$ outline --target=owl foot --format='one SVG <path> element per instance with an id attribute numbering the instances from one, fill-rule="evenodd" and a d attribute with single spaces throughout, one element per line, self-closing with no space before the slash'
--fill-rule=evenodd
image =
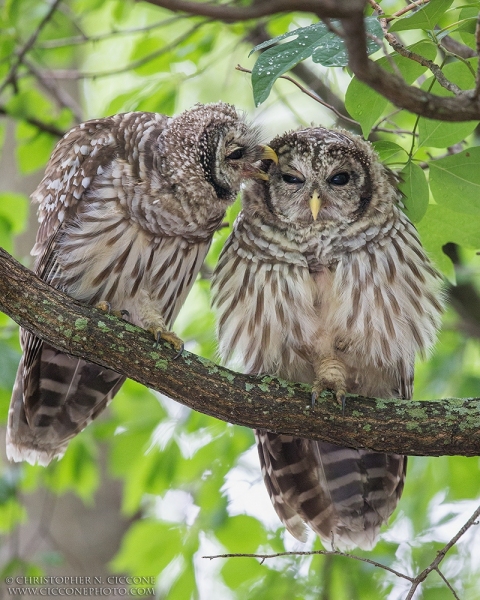
<path id="1" fill-rule="evenodd" d="M 168 331 L 164 328 L 160 327 L 152 327 L 147 330 L 154 335 L 155 339 L 155 347 L 157 347 L 161 339 L 162 339 L 170 343 L 177 352 L 176 357 L 175 355 L 174 360 L 178 358 L 182 353 L 184 349 L 184 342 L 172 331 Z"/>
<path id="2" fill-rule="evenodd" d="M 324 390 L 328 389 L 334 392 L 336 396 L 337 401 L 342 407 L 342 412 L 344 415 L 346 400 L 346 393 L 344 389 L 336 390 L 330 385 L 322 386 L 316 381 L 312 389 L 311 400 L 311 404 L 312 408 L 313 408 L 318 397 Z"/>
<path id="3" fill-rule="evenodd" d="M 320 393 L 327 389 L 332 390 L 335 394 L 337 401 L 342 407 L 342 412 L 344 415 L 346 398 L 346 372 L 344 364 L 335 357 L 321 358 L 314 366 L 316 377 L 312 389 L 312 394 L 311 398 L 313 406 Z"/>
<path id="4" fill-rule="evenodd" d="M 96 308 L 103 311 L 107 313 L 115 316 L 124 320 L 128 320 L 130 315 L 129 311 L 124 309 L 116 311 L 111 311 L 111 304 L 107 301 L 101 301 L 95 305 Z"/>

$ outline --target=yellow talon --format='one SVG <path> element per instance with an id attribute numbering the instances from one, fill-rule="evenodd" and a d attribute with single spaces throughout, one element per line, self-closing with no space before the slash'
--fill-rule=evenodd
<path id="1" fill-rule="evenodd" d="M 176 358 L 183 352 L 184 346 L 184 342 L 172 331 L 167 331 L 160 328 L 150 328 L 149 331 L 154 335 L 157 345 L 161 338 L 162 339 L 171 344 L 178 354 L 175 358 Z"/>

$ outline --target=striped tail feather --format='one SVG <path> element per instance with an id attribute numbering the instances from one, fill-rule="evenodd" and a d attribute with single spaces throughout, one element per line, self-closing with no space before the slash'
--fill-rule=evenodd
<path id="1" fill-rule="evenodd" d="M 406 468 L 406 457 L 394 454 L 385 454 L 346 448 L 323 442 L 318 442 L 259 430 L 255 433 L 264 479 L 276 512 L 289 531 L 300 541 L 305 541 L 305 522 L 321 537 L 324 547 L 345 551 L 357 547 L 367 550 L 372 549 L 376 543 L 381 525 L 386 522 L 396 506 L 403 490 Z"/>
<path id="2" fill-rule="evenodd" d="M 9 412 L 7 434 L 7 457 L 14 461 L 26 461 L 32 464 L 48 465 L 53 458 L 63 456 L 69 440 L 86 427 L 107 405 L 123 384 L 125 377 L 102 367 L 63 353 L 45 343 L 36 341 L 36 350 L 33 357 L 22 358 L 18 369 Z"/>

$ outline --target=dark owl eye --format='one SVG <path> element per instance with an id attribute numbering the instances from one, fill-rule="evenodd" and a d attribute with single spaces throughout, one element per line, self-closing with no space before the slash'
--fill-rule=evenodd
<path id="1" fill-rule="evenodd" d="M 283 181 L 289 184 L 303 184 L 304 180 L 301 178 L 292 175 L 286 174 L 282 174 L 282 177 Z"/>
<path id="2" fill-rule="evenodd" d="M 227 159 L 236 160 L 243 158 L 243 157 L 245 153 L 245 149 L 243 148 L 238 148 L 233 151 L 233 152 L 226 156 Z"/>
<path id="3" fill-rule="evenodd" d="M 350 175 L 346 172 L 341 172 L 332 176 L 327 182 L 333 185 L 340 186 L 346 185 L 350 179 Z"/>

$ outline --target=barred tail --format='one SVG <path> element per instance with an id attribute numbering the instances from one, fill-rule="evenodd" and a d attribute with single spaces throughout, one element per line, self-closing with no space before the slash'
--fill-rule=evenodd
<path id="1" fill-rule="evenodd" d="M 386 522 L 396 506 L 403 490 L 406 470 L 406 457 L 393 454 L 385 454 L 345 448 L 324 442 L 319 442 L 257 430 L 256 435 L 262 471 L 266 486 L 277 514 L 290 532 L 301 541 L 305 540 L 305 522 L 318 534 L 326 547 L 345 550 L 357 547 L 368 550 L 375 546 L 381 525 Z"/>

